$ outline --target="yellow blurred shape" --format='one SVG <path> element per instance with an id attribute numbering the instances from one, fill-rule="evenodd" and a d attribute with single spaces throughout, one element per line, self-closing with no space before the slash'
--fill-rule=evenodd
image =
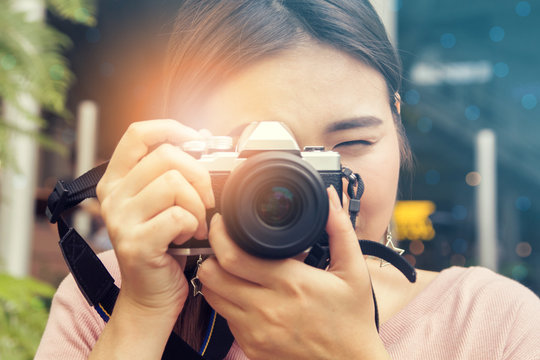
<path id="1" fill-rule="evenodd" d="M 432 201 L 398 201 L 394 209 L 394 220 L 396 227 L 396 231 L 395 232 L 398 240 L 422 240 L 424 241 L 433 239 L 435 235 L 435 232 L 429 216 L 435 211 L 436 207 Z"/>

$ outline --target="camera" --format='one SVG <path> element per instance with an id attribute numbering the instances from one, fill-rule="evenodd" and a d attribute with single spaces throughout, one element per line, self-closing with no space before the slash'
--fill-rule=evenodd
<path id="1" fill-rule="evenodd" d="M 207 168 L 210 174 L 216 202 L 215 209 L 207 210 L 207 222 L 217 212 L 221 213 L 228 233 L 233 240 L 245 251 L 258 257 L 278 259 L 291 257 L 307 250 L 317 242 L 323 244 L 327 243 L 328 237 L 325 230 L 329 209 L 326 187 L 333 185 L 341 198 L 342 188 L 340 154 L 333 151 L 325 151 L 324 146 L 305 146 L 302 152 L 292 134 L 283 123 L 271 121 L 250 123 L 239 137 L 234 150 L 232 137 L 219 136 L 211 137 L 204 141 L 192 141 L 184 144 L 182 149 L 197 158 L 200 163 Z M 211 254 L 212 251 L 207 240 L 191 239 L 181 245 L 170 244 L 169 253 L 179 255 Z"/>

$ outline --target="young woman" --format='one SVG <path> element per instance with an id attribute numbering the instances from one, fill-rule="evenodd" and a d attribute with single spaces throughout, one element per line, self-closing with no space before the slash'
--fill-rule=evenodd
<path id="1" fill-rule="evenodd" d="M 169 57 L 168 111 L 175 120 L 155 120 L 132 124 L 123 136 L 98 187 L 98 196 L 114 250 L 101 256 L 122 287 L 111 318 L 106 325 L 86 303 L 70 276 L 62 283 L 53 302 L 50 319 L 36 359 L 160 358 L 170 333 L 174 330 L 196 349 L 201 344 L 207 318 L 205 301 L 226 319 L 236 340 L 226 359 L 540 359 L 538 342 L 540 302 L 532 292 L 512 281 L 481 268 L 451 268 L 439 273 L 418 270 L 418 281 L 411 285 L 394 267 L 379 267 L 379 261 L 363 258 L 357 239 L 382 240 L 389 225 L 396 199 L 400 167 L 408 163 L 410 155 L 399 117 L 400 66 L 379 19 L 367 0 L 316 0 L 206 1 L 184 0 L 172 36 Z M 281 121 L 289 127 L 300 145 L 323 145 L 340 153 L 342 163 L 361 175 L 365 186 L 355 233 L 333 187 L 328 189 L 330 209 L 327 225 L 332 263 L 326 271 L 310 267 L 298 259 L 266 260 L 244 253 L 230 238 L 218 213 L 207 227 L 205 213 L 216 204 L 208 172 L 195 160 L 177 146 L 188 140 L 204 138 L 210 132 L 222 136 L 252 121 Z M 167 254 L 170 242 L 181 244 L 191 238 L 208 239 L 215 254 L 204 261 L 198 271 L 204 297 L 193 298 L 184 273 L 187 259 Z M 376 294 L 381 325 L 380 333 L 375 328 L 371 284 Z"/>

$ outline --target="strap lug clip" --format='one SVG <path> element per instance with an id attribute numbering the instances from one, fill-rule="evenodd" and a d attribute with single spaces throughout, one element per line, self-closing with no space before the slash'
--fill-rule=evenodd
<path id="1" fill-rule="evenodd" d="M 60 215 L 63 212 L 65 204 L 69 194 L 69 190 L 66 189 L 62 180 L 59 180 L 56 184 L 54 191 L 49 197 L 47 207 L 45 212 L 51 224 L 53 224 L 57 222 Z M 54 207 L 52 212 L 50 208 L 51 204 Z M 56 201 L 54 200 L 53 196 L 57 197 Z"/>

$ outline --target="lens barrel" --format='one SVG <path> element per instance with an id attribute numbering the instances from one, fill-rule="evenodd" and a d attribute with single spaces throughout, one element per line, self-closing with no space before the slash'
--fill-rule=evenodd
<path id="1" fill-rule="evenodd" d="M 247 252 L 256 256 L 266 258 L 286 258 L 296 255 L 310 247 L 323 235 L 328 215 L 328 200 L 324 183 L 319 173 L 298 155 L 279 151 L 266 151 L 250 157 L 233 171 L 227 180 L 222 193 L 221 210 L 227 230 L 236 243 Z"/>

